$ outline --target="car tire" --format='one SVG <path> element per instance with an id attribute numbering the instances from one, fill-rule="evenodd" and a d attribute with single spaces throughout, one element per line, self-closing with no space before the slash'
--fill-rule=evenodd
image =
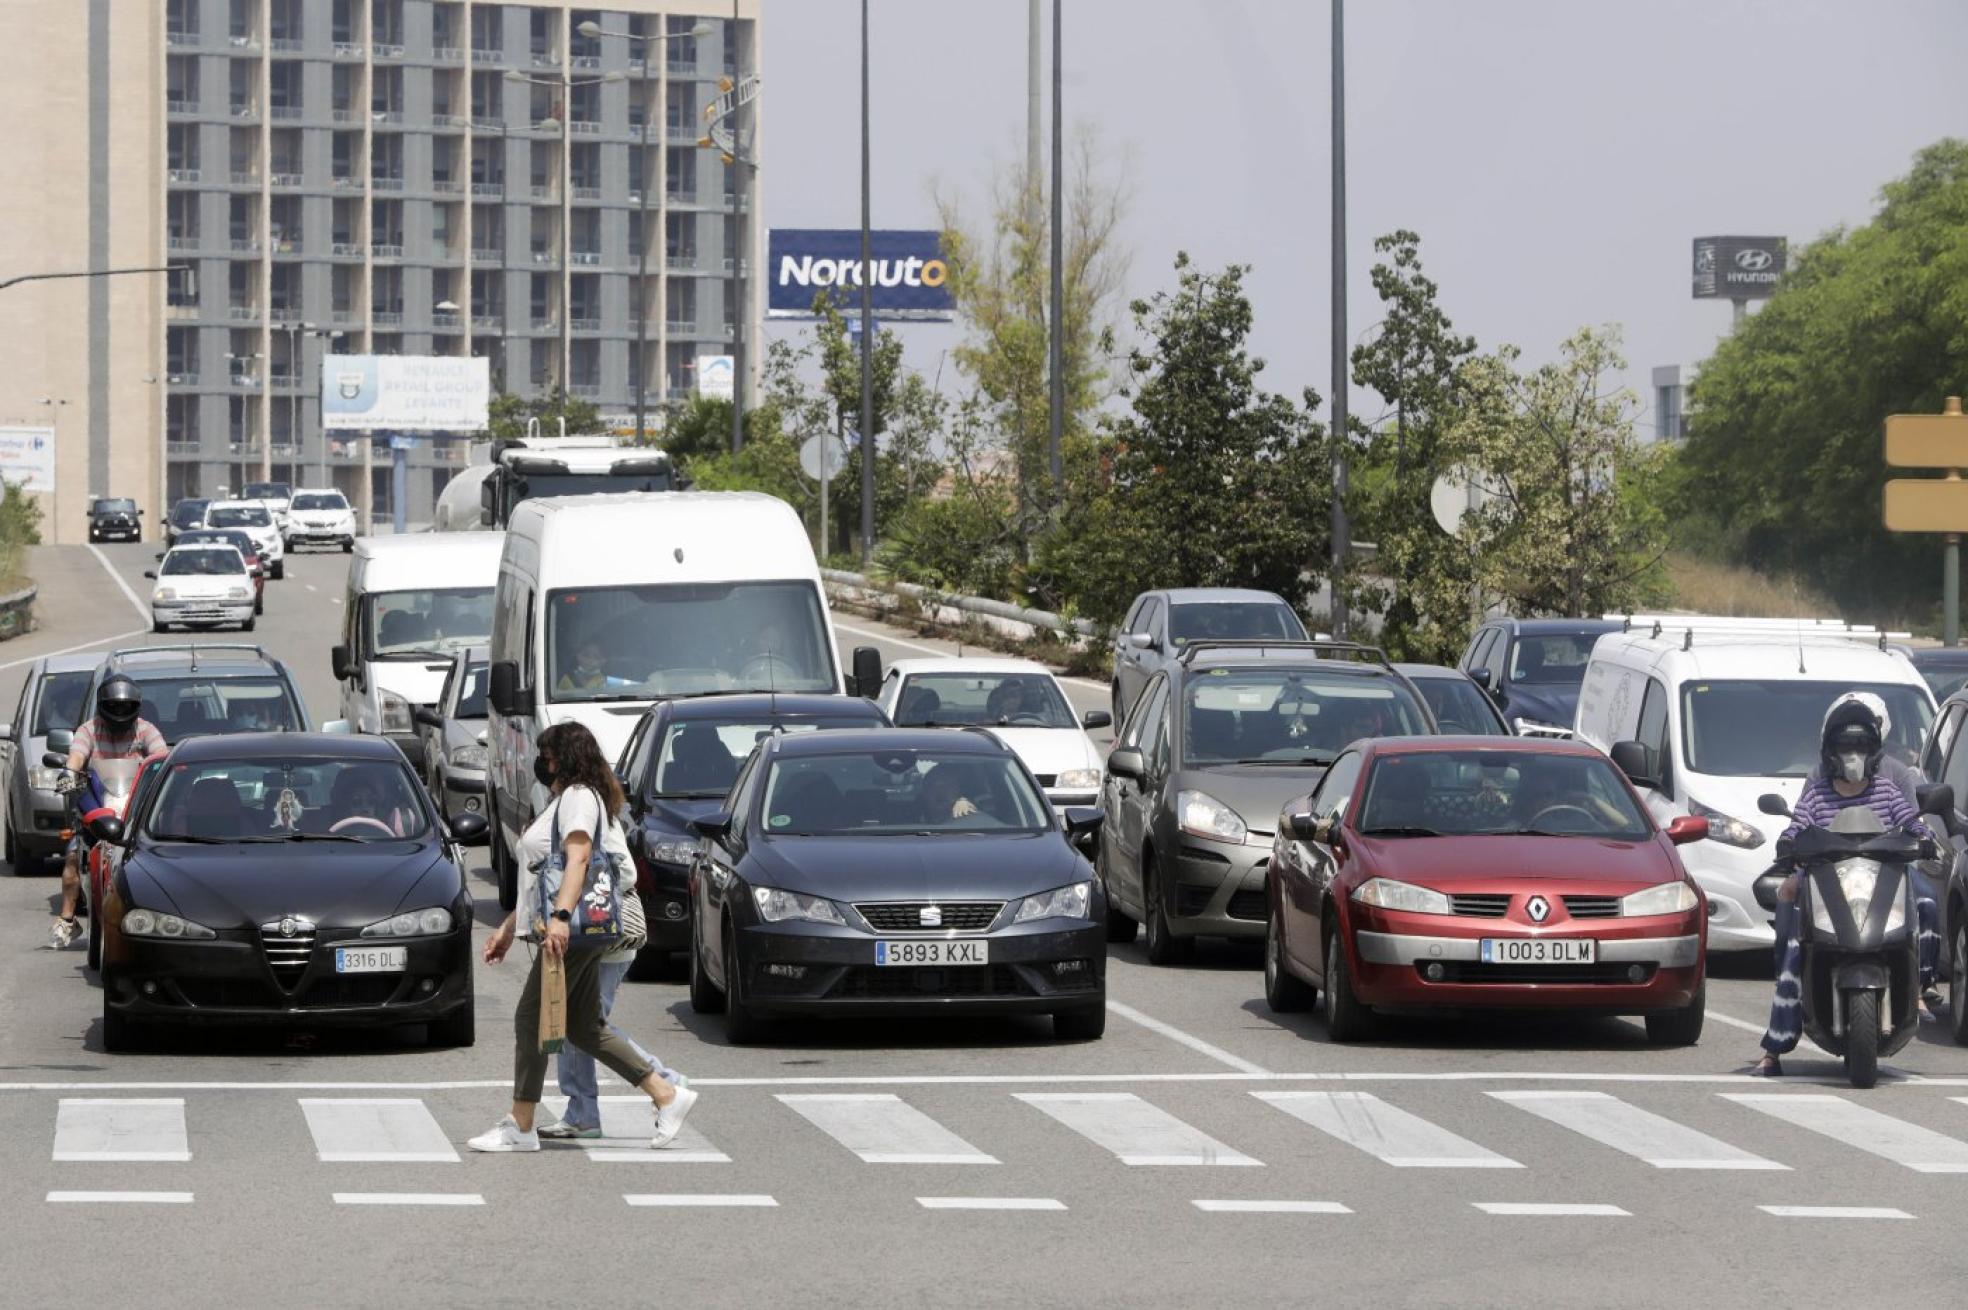
<path id="1" fill-rule="evenodd" d="M 727 1042 L 732 1045 L 746 1045 L 758 1039 L 763 1023 L 740 995 L 740 977 L 738 973 L 738 955 L 735 931 L 727 924 L 724 936 L 724 1025 Z"/>
<path id="2" fill-rule="evenodd" d="M 1953 1039 L 1957 1045 L 1968 1044 L 1968 912 L 1957 910 L 1958 920 L 1954 929 L 1953 948 L 1950 972 L 1950 1023 Z"/>
<path id="3" fill-rule="evenodd" d="M 256 620 L 252 618 L 248 618 L 239 625 L 239 631 L 244 632 L 251 632 L 255 630 Z"/>
<path id="4" fill-rule="evenodd" d="M 1151 853 L 1144 864 L 1144 885 L 1146 948 L 1149 961 L 1158 966 L 1178 966 L 1188 961 L 1193 951 L 1193 940 L 1174 936 L 1167 921 L 1165 891 L 1160 873 L 1159 859 Z"/>
<path id="5" fill-rule="evenodd" d="M 161 621 L 154 620 L 151 628 L 152 632 L 160 634 L 167 633 L 169 629 L 169 625 Z"/>
<path id="6" fill-rule="evenodd" d="M 704 967 L 696 929 L 694 923 L 691 937 L 688 994 L 690 1006 L 693 1012 L 699 1014 L 713 1014 L 722 1013 L 725 1007 L 725 995 L 712 980 Z"/>
<path id="7" fill-rule="evenodd" d="M 89 921 L 86 957 L 88 969 L 100 972 L 102 960 L 102 915 L 92 912 L 88 917 Z"/>
<path id="8" fill-rule="evenodd" d="M 1371 1035 L 1376 1025 L 1372 1011 L 1360 1002 L 1355 994 L 1339 934 L 1341 930 L 1334 930 L 1327 948 L 1325 1000 L 1326 1026 L 1329 1039 L 1339 1043 L 1349 1043 L 1365 1039 Z"/>
<path id="9" fill-rule="evenodd" d="M 1107 905 L 1105 916 L 1105 941 L 1111 944 L 1126 944 L 1135 941 L 1139 925 L 1123 910 L 1113 894 L 1111 883 L 1107 876 L 1104 843 L 1096 847 L 1094 865 Z"/>
<path id="10" fill-rule="evenodd" d="M 343 541 L 341 548 L 344 554 L 352 553 L 353 547 L 353 540 Z"/>
<path id="11" fill-rule="evenodd" d="M 270 577 L 275 580 L 279 580 L 284 579 L 284 559 L 272 564 L 270 570 Z"/>
<path id="12" fill-rule="evenodd" d="M 1104 1034 L 1107 1014 L 1104 1001 L 1100 1004 L 1056 1012 L 1052 1015 L 1053 1033 L 1056 1040 L 1065 1041 L 1088 1041 L 1100 1039 Z"/>
<path id="13" fill-rule="evenodd" d="M 117 1053 L 141 1050 L 148 1044 L 148 1033 L 144 1026 L 110 1007 L 105 994 L 101 1025 L 101 1039 L 105 1052 Z"/>
<path id="14" fill-rule="evenodd" d="M 475 1046 L 475 1003 L 472 992 L 468 990 L 466 1002 L 443 1018 L 427 1025 L 427 1045 L 454 1048 L 469 1048 Z"/>
<path id="15" fill-rule="evenodd" d="M 1295 1013 L 1308 1010 L 1317 998 L 1317 989 L 1289 972 L 1285 961 L 1283 935 L 1275 909 L 1267 918 L 1264 966 L 1264 996 L 1268 1008 L 1275 1013 Z"/>
<path id="16" fill-rule="evenodd" d="M 1694 998 L 1689 1005 L 1676 1010 L 1645 1015 L 1645 1027 L 1650 1044 L 1657 1046 L 1677 1047 L 1697 1045 L 1703 1030 L 1705 1014 L 1705 981 L 1697 986 Z"/>
<path id="17" fill-rule="evenodd" d="M 10 811 L 5 817 L 4 844 L 4 858 L 14 876 L 20 876 L 20 851 L 15 835 L 15 825 Z"/>
<path id="18" fill-rule="evenodd" d="M 503 829 L 497 818 L 497 808 L 492 794 L 488 791 L 488 814 L 491 819 L 488 835 L 489 861 L 497 886 L 498 903 L 502 911 L 511 912 L 517 907 L 517 868 L 515 859 L 507 849 L 503 836 Z"/>

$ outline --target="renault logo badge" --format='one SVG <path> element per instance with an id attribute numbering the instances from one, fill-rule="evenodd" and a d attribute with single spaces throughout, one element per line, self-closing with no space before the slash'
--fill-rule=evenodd
<path id="1" fill-rule="evenodd" d="M 1533 922 L 1542 923 L 1547 919 L 1550 912 L 1550 906 L 1547 900 L 1541 896 L 1533 896 L 1528 901 L 1526 907 L 1528 913 Z"/>
<path id="2" fill-rule="evenodd" d="M 938 927 L 942 926 L 942 916 L 940 907 L 936 905 L 927 905 L 920 908 L 919 915 L 920 926 L 928 928 Z"/>

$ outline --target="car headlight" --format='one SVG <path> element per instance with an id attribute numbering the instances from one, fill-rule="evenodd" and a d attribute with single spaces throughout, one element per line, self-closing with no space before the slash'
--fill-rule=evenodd
<path id="1" fill-rule="evenodd" d="M 1692 886 L 1682 881 L 1673 881 L 1644 889 L 1621 898 L 1620 905 L 1621 915 L 1634 917 L 1662 915 L 1683 912 L 1694 909 L 1698 903 L 1698 895 Z"/>
<path id="2" fill-rule="evenodd" d="M 241 600 L 248 599 L 252 596 L 251 588 L 244 586 L 237 586 L 229 588 L 228 599 Z"/>
<path id="3" fill-rule="evenodd" d="M 1088 917 L 1091 901 L 1092 884 L 1088 882 L 1079 882 L 1020 900 L 1012 922 L 1017 923 L 1057 917 L 1083 919 Z"/>
<path id="4" fill-rule="evenodd" d="M 172 939 L 207 940 L 216 938 L 216 933 L 208 927 L 176 915 L 135 908 L 126 912 L 121 922 L 121 930 L 128 935 Z"/>
<path id="5" fill-rule="evenodd" d="M 1055 780 L 1055 788 L 1063 790 L 1084 791 L 1098 790 L 1102 782 L 1102 771 L 1098 768 L 1064 770 L 1057 774 Z"/>
<path id="6" fill-rule="evenodd" d="M 649 857 L 652 861 L 677 865 L 689 865 L 694 861 L 697 844 L 694 840 L 679 838 L 653 841 L 648 847 Z"/>
<path id="7" fill-rule="evenodd" d="M 1177 794 L 1176 805 L 1179 827 L 1184 833 L 1210 839 L 1235 843 L 1242 843 L 1248 835 L 1247 825 L 1234 810 L 1206 793 L 1199 791 L 1185 790 Z"/>
<path id="8" fill-rule="evenodd" d="M 824 898 L 806 896 L 774 888 L 760 887 L 753 889 L 753 897 L 761 918 L 766 922 L 778 922 L 788 920 L 802 920 L 844 926 L 846 921 L 834 903 Z"/>
<path id="9" fill-rule="evenodd" d="M 1520 736 L 1554 738 L 1570 738 L 1574 735 L 1571 726 L 1558 725 L 1523 717 L 1511 718 L 1511 725 L 1515 733 Z"/>
<path id="10" fill-rule="evenodd" d="M 176 589 L 170 587 L 158 587 L 153 594 L 153 602 L 171 602 L 177 599 Z"/>
<path id="11" fill-rule="evenodd" d="M 410 703 L 404 698 L 390 691 L 381 691 L 379 699 L 383 733 L 408 733 L 414 730 Z"/>
<path id="12" fill-rule="evenodd" d="M 1739 849 L 1753 850 L 1761 846 L 1765 839 L 1761 831 L 1751 824 L 1690 799 L 1689 810 L 1691 815 L 1705 819 L 1709 825 L 1708 838 Z"/>
<path id="13" fill-rule="evenodd" d="M 1441 892 L 1386 878 L 1371 878 L 1353 891 L 1353 899 L 1361 904 L 1392 911 L 1413 913 L 1448 914 L 1452 912 L 1449 898 Z"/>
<path id="14" fill-rule="evenodd" d="M 365 927 L 360 932 L 361 937 L 406 937 L 439 935 L 450 931 L 453 918 L 447 909 L 434 907 L 421 910 L 403 912 Z"/>
<path id="15" fill-rule="evenodd" d="M 456 748 L 449 753 L 449 761 L 453 767 L 469 769 L 482 769 L 487 767 L 487 747 L 477 744 L 468 744 Z"/>
<path id="16" fill-rule="evenodd" d="M 31 766 L 27 772 L 30 789 L 44 791 L 53 791 L 63 769 L 39 766 Z"/>

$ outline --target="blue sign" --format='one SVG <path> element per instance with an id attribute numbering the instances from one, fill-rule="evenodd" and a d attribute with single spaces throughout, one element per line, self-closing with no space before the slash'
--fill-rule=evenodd
<path id="1" fill-rule="evenodd" d="M 844 313 L 859 306 L 862 275 L 859 229 L 775 229 L 770 232 L 768 248 L 768 313 L 775 317 L 810 317 L 816 297 L 824 291 Z M 934 230 L 875 230 L 870 233 L 872 309 L 885 318 L 945 321 L 953 315 L 954 301 L 947 284 L 948 268 L 941 249 L 941 233 Z"/>

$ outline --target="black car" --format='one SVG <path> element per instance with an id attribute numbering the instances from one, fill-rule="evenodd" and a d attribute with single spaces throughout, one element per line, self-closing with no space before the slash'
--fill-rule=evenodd
<path id="1" fill-rule="evenodd" d="M 174 544 L 181 533 L 203 527 L 205 516 L 211 500 L 203 498 L 187 498 L 180 500 L 173 505 L 164 523 L 164 537 L 167 545 Z"/>
<path id="2" fill-rule="evenodd" d="M 694 821 L 702 837 L 694 869 L 690 1001 L 697 1013 L 723 1012 L 729 1041 L 747 1043 L 770 1015 L 1049 1013 L 1060 1039 L 1097 1039 L 1105 1028 L 1104 896 L 1068 833 L 1098 824 L 1099 810 L 1071 809 L 1061 822 L 1019 757 L 986 731 L 891 729 L 776 735 L 767 738 L 743 767 L 724 809 Z"/>
<path id="3" fill-rule="evenodd" d="M 88 518 L 89 542 L 94 543 L 106 540 L 119 540 L 136 541 L 141 539 L 141 511 L 133 499 L 102 497 L 90 503 Z"/>
<path id="4" fill-rule="evenodd" d="M 699 841 L 690 821 L 718 810 L 744 762 L 760 741 L 775 735 L 831 729 L 888 727 L 888 717 L 872 700 L 834 695 L 738 693 L 660 701 L 645 712 L 625 746 L 617 768 L 628 803 L 627 838 L 638 869 L 638 885 L 650 931 L 647 947 L 639 954 L 629 976 L 637 980 L 658 975 L 671 956 L 690 946 L 688 874 Z"/>
<path id="5" fill-rule="evenodd" d="M 1944 701 L 1968 684 L 1968 648 L 1929 647 L 1907 650 L 1908 655 L 1915 668 L 1928 684 L 1937 702 Z"/>
<path id="6" fill-rule="evenodd" d="M 1460 670 L 1440 665 L 1397 663 L 1394 667 L 1413 684 L 1427 703 L 1441 733 L 1448 735 L 1515 735 L 1497 707 L 1476 681 Z"/>
<path id="7" fill-rule="evenodd" d="M 1599 636 L 1623 628 L 1618 620 L 1570 619 L 1524 619 L 1501 617 L 1486 621 L 1476 632 L 1457 665 L 1489 693 L 1513 731 L 1524 736 L 1570 737 L 1586 667 Z"/>
<path id="8" fill-rule="evenodd" d="M 426 1026 L 434 1043 L 465 1046 L 473 1042 L 472 903 L 455 843 L 483 831 L 482 815 L 441 821 L 397 747 L 381 738 L 316 733 L 197 738 L 179 745 L 135 796 L 126 822 L 98 833 L 118 846 L 101 919 L 102 1036 L 111 1052 L 139 1046 L 154 1024 Z"/>

